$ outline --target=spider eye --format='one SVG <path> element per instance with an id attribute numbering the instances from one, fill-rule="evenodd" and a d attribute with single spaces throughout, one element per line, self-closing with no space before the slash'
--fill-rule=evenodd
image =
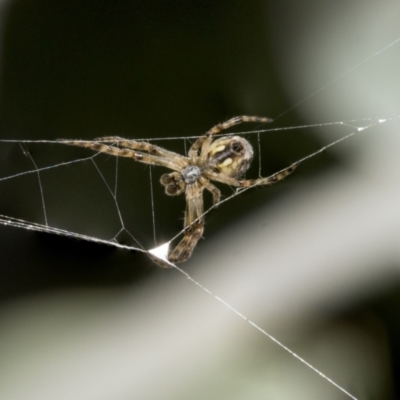
<path id="1" fill-rule="evenodd" d="M 238 142 L 234 142 L 232 145 L 232 149 L 237 153 L 239 153 L 243 151 L 243 146 L 242 144 Z"/>

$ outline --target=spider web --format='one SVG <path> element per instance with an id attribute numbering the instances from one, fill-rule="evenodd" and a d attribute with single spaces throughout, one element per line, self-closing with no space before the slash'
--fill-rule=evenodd
<path id="1" fill-rule="evenodd" d="M 41 223 L 34 222 L 8 215 L 2 215 L 0 221 L 3 225 L 35 231 L 59 235 L 116 247 L 126 250 L 152 254 L 164 259 L 170 243 L 182 234 L 182 229 L 164 241 L 157 236 L 159 221 L 157 214 L 157 204 L 158 194 L 154 193 L 157 183 L 154 178 L 156 173 L 152 168 L 143 168 L 147 173 L 146 181 L 150 181 L 149 189 L 147 194 L 151 217 L 150 232 L 143 237 L 138 237 L 137 230 L 129 227 L 142 226 L 140 216 L 132 223 L 126 223 L 128 218 L 124 212 L 125 206 L 119 203 L 119 193 L 126 185 L 121 180 L 121 160 L 98 154 L 91 154 L 69 160 L 56 163 L 52 161 L 47 165 L 39 165 L 38 158 L 46 164 L 46 154 L 50 153 L 52 157 L 59 157 L 58 151 L 76 154 L 76 149 L 57 149 L 63 146 L 53 141 L 37 140 L 33 141 L 21 140 L 2 140 L 1 143 L 12 150 L 6 150 L 14 158 L 17 151 L 31 166 L 30 170 L 24 166 L 24 170 L 0 177 L 0 185 L 17 184 L 20 180 L 25 187 L 27 178 L 31 181 L 30 185 L 36 188 L 37 200 L 30 202 L 33 208 L 41 210 Z M 60 184 L 69 192 L 72 187 L 82 184 L 76 181 L 77 173 L 75 167 L 82 168 L 82 164 L 89 167 L 109 199 L 107 215 L 111 204 L 118 223 L 113 222 L 114 232 L 110 237 L 100 238 L 97 234 L 100 228 L 90 226 L 95 233 L 78 233 L 69 228 L 61 229 L 51 216 L 56 213 L 47 199 L 46 189 L 48 185 L 54 185 L 58 178 L 57 174 L 50 177 L 50 184 L 46 179 L 45 174 L 61 171 L 72 172 L 73 180 L 64 179 Z M 326 150 L 338 145 L 356 135 L 363 135 L 371 130 L 397 120 L 400 115 L 372 117 L 354 120 L 312 124 L 276 128 L 260 129 L 240 132 L 240 134 L 253 137 L 252 143 L 259 143 L 258 153 L 262 158 L 261 139 L 274 132 L 279 132 L 318 129 L 334 128 L 337 132 L 339 127 L 349 129 L 345 134 L 312 152 L 292 161 L 298 161 L 304 164 Z M 332 384 L 336 386 L 351 398 L 356 398 L 294 353 L 224 300 L 210 291 L 180 268 L 173 266 L 187 278 L 258 330 L 315 371 Z M 348 70 L 293 107 L 298 107 L 304 102 L 332 85 L 353 71 L 399 43 L 399 38 L 387 45 Z M 250 188 L 239 189 L 224 197 L 220 206 L 242 194 Z M 163 141 L 191 141 L 195 136 L 163 138 Z M 101 218 L 93 219 L 104 224 L 105 214 Z M 214 210 L 216 206 L 209 206 L 205 214 Z M 280 115 L 278 119 L 292 109 L 292 107 Z M 80 154 L 88 154 L 90 151 L 84 151 Z M 105 171 L 103 163 L 108 163 Z M 114 163 L 113 168 L 109 167 L 110 163 Z M 261 169 L 262 162 L 256 168 Z M 124 244 L 128 240 L 133 244 Z M 151 243 L 157 243 L 155 249 Z M 42 152 L 37 156 L 35 151 Z M 13 169 L 16 163 L 10 164 Z M 31 150 L 37 147 L 41 150 Z M 51 147 L 51 152 L 46 149 Z M 5 188 L 4 192 L 11 189 Z M 207 238 L 207 227 L 205 234 Z"/>
<path id="2" fill-rule="evenodd" d="M 0 178 L 0 182 L 6 182 L 27 177 L 33 177 L 33 181 L 37 183 L 43 214 L 44 224 L 27 221 L 10 216 L 0 215 L 0 224 L 41 232 L 45 232 L 101 244 L 105 244 L 128 250 L 143 252 L 158 258 L 172 267 L 177 267 L 168 261 L 167 257 L 171 242 L 184 234 L 184 228 L 179 231 L 168 241 L 154 248 L 148 248 L 142 245 L 125 225 L 118 201 L 118 166 L 120 161 L 116 157 L 114 182 L 114 186 L 110 185 L 97 162 L 97 158 L 104 156 L 99 152 L 89 156 L 42 167 L 38 167 L 31 153 L 25 150 L 24 145 L 32 144 L 47 145 L 65 146 L 56 141 L 46 140 L 0 140 L 1 143 L 18 144 L 24 157 L 28 158 L 33 165 L 33 169 Z M 91 164 L 100 177 L 100 181 L 103 182 L 115 208 L 116 214 L 120 224 L 113 237 L 106 239 L 54 227 L 48 223 L 48 214 L 42 181 L 42 174 L 56 169 L 67 168 L 72 165 L 86 163 Z M 299 130 L 315 128 L 340 127 L 350 128 L 351 132 L 324 146 L 314 152 L 294 161 L 300 164 L 312 158 L 343 141 L 347 140 L 358 133 L 399 118 L 399 116 L 383 118 L 368 118 L 361 120 L 344 121 L 283 128 L 275 128 L 240 132 L 235 133 L 244 136 L 257 135 L 258 139 L 259 168 L 259 176 L 261 176 L 261 160 L 260 135 L 272 132 L 279 132 L 291 130 Z M 149 167 L 150 189 L 150 200 L 152 217 L 153 241 L 157 243 L 155 207 L 154 206 L 153 179 L 152 167 Z M 203 214 L 203 216 L 230 200 L 254 187 L 254 186 L 232 189 L 232 193 L 215 205 L 211 205 Z M 118 242 L 118 238 L 125 231 L 136 245 L 127 245 Z M 197 139 L 196 135 L 186 137 L 177 137 L 163 138 L 162 141 Z M 151 142 L 161 140 L 154 137 L 154 139 L 146 139 Z M 215 137 L 225 136 L 223 133 Z"/>

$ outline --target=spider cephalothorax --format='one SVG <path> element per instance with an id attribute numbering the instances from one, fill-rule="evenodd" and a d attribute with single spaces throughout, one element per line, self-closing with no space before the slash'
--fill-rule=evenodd
<path id="1" fill-rule="evenodd" d="M 188 166 L 184 167 L 180 172 L 167 173 L 162 175 L 160 181 L 165 188 L 166 194 L 173 196 L 183 193 L 188 185 L 192 184 L 204 177 L 208 178 L 208 173 L 213 173 L 222 174 L 228 177 L 239 178 L 246 172 L 249 167 L 253 157 L 253 150 L 249 142 L 243 138 L 238 136 L 224 137 L 218 139 L 211 143 L 209 150 L 205 159 L 195 156 L 188 160 Z"/>
<path id="2" fill-rule="evenodd" d="M 272 122 L 269 118 L 245 116 L 238 116 L 215 126 L 204 135 L 198 138 L 191 147 L 186 157 L 182 155 L 151 144 L 147 142 L 130 140 L 117 137 L 105 137 L 96 139 L 92 141 L 60 140 L 61 143 L 83 147 L 117 156 L 128 157 L 140 162 L 147 164 L 166 167 L 174 171 L 162 175 L 160 181 L 164 187 L 167 195 L 174 196 L 185 193 L 186 199 L 185 226 L 183 238 L 168 256 L 168 260 L 173 263 L 185 262 L 191 255 L 204 230 L 203 203 L 203 189 L 209 191 L 213 197 L 213 203 L 217 204 L 221 197 L 221 191 L 210 181 L 214 181 L 237 187 L 246 187 L 260 185 L 269 185 L 281 180 L 293 172 L 298 164 L 294 164 L 282 171 L 269 177 L 253 179 L 241 179 L 249 167 L 253 157 L 253 148 L 247 140 L 239 136 L 226 136 L 213 140 L 216 134 L 235 125 L 245 122 Z M 169 266 L 165 262 L 162 266 Z"/>

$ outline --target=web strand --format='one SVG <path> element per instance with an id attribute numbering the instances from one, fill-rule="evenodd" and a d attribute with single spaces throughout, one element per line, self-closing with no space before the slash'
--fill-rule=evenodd
<path id="1" fill-rule="evenodd" d="M 337 76 L 329 82 L 310 94 L 300 101 L 295 104 L 291 107 L 287 109 L 276 117 L 275 121 L 291 111 L 315 96 L 343 78 L 369 61 L 390 48 L 400 42 L 400 38 L 398 38 L 393 41 L 378 51 L 370 55 L 358 63 L 341 74 Z"/>
<path id="2" fill-rule="evenodd" d="M 157 243 L 156 233 L 155 216 L 155 205 L 154 201 L 153 184 L 152 170 L 152 166 L 149 166 L 149 170 L 150 190 L 150 197 L 152 213 L 153 234 L 154 242 L 155 247 Z"/>
<path id="3" fill-rule="evenodd" d="M 43 213 L 46 227 L 48 224 L 47 215 L 45 203 L 43 190 L 43 186 L 41 180 L 40 172 L 33 158 L 29 152 L 25 151 L 25 150 L 20 142 L 20 146 L 24 154 L 28 156 L 34 166 L 35 169 L 37 173 L 38 183 L 40 191 L 41 201 L 42 203 Z"/>
<path id="4" fill-rule="evenodd" d="M 320 376 L 322 378 L 341 391 L 350 398 L 354 400 L 357 400 L 357 398 L 351 394 L 342 387 L 316 368 L 271 335 L 254 322 L 248 318 L 231 305 L 202 285 L 194 279 L 186 272 L 175 265 L 172 266 L 186 277 L 190 281 L 216 300 L 222 304 L 228 309 L 246 322 L 287 352 Z"/>

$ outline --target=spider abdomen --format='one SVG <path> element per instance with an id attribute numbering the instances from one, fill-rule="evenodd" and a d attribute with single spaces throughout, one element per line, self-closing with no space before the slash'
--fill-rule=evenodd
<path id="1" fill-rule="evenodd" d="M 225 137 L 215 140 L 210 146 L 208 154 L 208 165 L 213 169 L 227 176 L 237 178 L 244 174 L 249 167 L 253 157 L 253 148 L 247 140 L 238 136 L 234 136 L 232 137 Z"/>

